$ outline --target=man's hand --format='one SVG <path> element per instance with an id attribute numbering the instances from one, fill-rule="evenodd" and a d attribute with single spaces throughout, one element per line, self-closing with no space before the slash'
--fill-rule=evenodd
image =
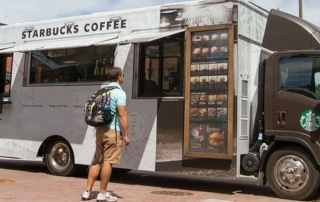
<path id="1" fill-rule="evenodd" d="M 124 139 L 124 144 L 127 146 L 129 146 L 130 142 L 130 140 L 128 136 L 125 136 Z"/>

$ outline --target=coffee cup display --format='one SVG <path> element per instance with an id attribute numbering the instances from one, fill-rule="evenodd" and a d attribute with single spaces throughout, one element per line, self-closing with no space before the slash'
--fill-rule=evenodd
<path id="1" fill-rule="evenodd" d="M 203 75 L 207 75 L 208 71 L 208 64 L 200 64 L 200 74 Z"/>
<path id="2" fill-rule="evenodd" d="M 191 75 L 194 76 L 198 76 L 199 74 L 199 65 L 198 64 L 195 64 L 191 65 Z"/>
<path id="3" fill-rule="evenodd" d="M 199 82 L 199 77 L 191 77 L 191 83 L 195 83 Z"/>
<path id="4" fill-rule="evenodd" d="M 218 66 L 217 63 L 212 63 L 208 65 L 209 73 L 209 74 L 213 75 L 211 74 L 216 74 Z"/>
<path id="5" fill-rule="evenodd" d="M 218 83 L 218 77 L 216 76 L 209 76 L 209 89 L 213 90 L 218 88 L 218 85 L 217 87 Z"/>
<path id="6" fill-rule="evenodd" d="M 193 76 L 190 78 L 191 88 L 193 90 L 200 88 L 199 87 L 200 78 L 197 76 Z"/>
<path id="7" fill-rule="evenodd" d="M 208 82 L 208 76 L 200 76 L 200 83 L 204 83 Z"/>
<path id="8" fill-rule="evenodd" d="M 227 68 L 228 64 L 226 63 L 219 63 L 218 66 L 218 73 L 221 74 L 227 74 Z"/>
<path id="9" fill-rule="evenodd" d="M 218 76 L 218 82 L 222 83 L 223 82 L 227 82 L 227 76 Z"/>

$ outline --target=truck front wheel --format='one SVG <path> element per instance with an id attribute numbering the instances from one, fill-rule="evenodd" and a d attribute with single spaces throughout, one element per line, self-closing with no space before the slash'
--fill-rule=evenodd
<path id="1" fill-rule="evenodd" d="M 71 148 L 67 142 L 65 140 L 57 138 L 52 141 L 49 145 L 46 151 L 45 158 L 45 162 L 48 169 L 52 174 L 57 175 L 64 176 L 68 176 L 72 175 L 75 171 L 74 156 Z"/>
<path id="2" fill-rule="evenodd" d="M 270 186 L 274 193 L 283 198 L 295 200 L 304 200 L 309 199 L 314 196 L 317 192 L 319 188 L 319 172 L 316 166 L 311 157 L 308 153 L 301 149 L 296 147 L 286 147 L 278 150 L 272 153 L 267 163 L 266 170 L 266 174 L 267 180 Z"/>

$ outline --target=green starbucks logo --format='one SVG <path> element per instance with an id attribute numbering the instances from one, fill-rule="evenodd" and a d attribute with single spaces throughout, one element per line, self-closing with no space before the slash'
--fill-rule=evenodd
<path id="1" fill-rule="evenodd" d="M 319 128 L 320 124 L 320 117 L 318 112 L 314 110 L 307 110 L 303 112 L 300 117 L 300 123 L 303 129 L 304 129 L 309 132 L 313 132 L 317 130 Z"/>

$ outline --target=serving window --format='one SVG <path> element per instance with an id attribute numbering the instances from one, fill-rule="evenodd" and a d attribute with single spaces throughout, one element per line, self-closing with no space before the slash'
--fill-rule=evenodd
<path id="1" fill-rule="evenodd" d="M 12 58 L 12 54 L 8 55 L 4 55 L 0 56 L 1 60 L 0 71 L 0 94 L 1 94 L 5 97 L 9 97 L 10 95 L 11 86 L 12 68 L 12 62 L 13 62 Z"/>
<path id="2" fill-rule="evenodd" d="M 145 43 L 141 44 L 140 48 L 141 52 L 140 51 L 139 80 L 139 91 L 138 93 L 140 97 L 151 97 L 174 96 L 182 96 L 183 94 L 183 52 L 183 40 L 184 36 L 183 33 L 171 36 L 165 39 L 161 39 L 151 43 Z"/>
<path id="3" fill-rule="evenodd" d="M 103 82 L 108 80 L 107 70 L 114 65 L 114 55 L 116 47 L 115 45 L 113 46 L 95 46 L 76 48 L 52 50 L 35 51 L 31 52 L 31 62 L 29 76 L 29 84 L 61 84 L 87 82 Z"/>

